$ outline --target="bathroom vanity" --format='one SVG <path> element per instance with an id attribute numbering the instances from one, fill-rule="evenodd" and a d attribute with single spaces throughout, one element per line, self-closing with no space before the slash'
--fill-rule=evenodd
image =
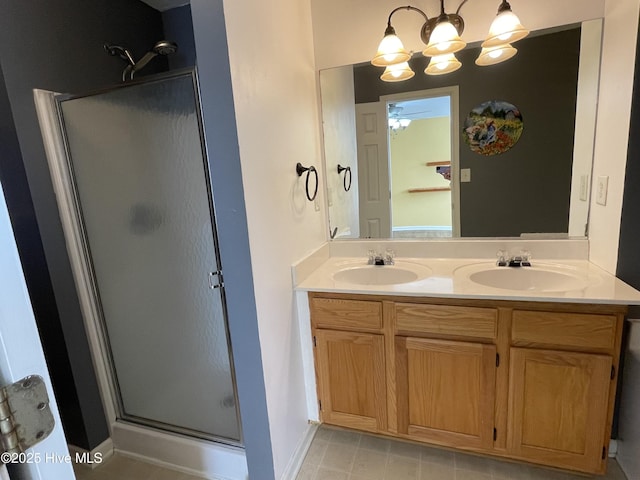
<path id="1" fill-rule="evenodd" d="M 322 422 L 451 447 L 530 461 L 536 463 L 593 473 L 604 472 L 611 429 L 622 328 L 626 306 L 496 301 L 309 293 Z"/>
<path id="2" fill-rule="evenodd" d="M 605 473 L 614 408 L 623 327 L 628 305 L 640 300 L 639 293 L 586 261 L 561 263 L 550 262 L 516 277 L 540 279 L 521 284 L 508 273 L 504 276 L 515 285 L 504 284 L 501 288 L 474 283 L 471 278 L 489 279 L 490 283 L 503 276 L 492 262 L 434 259 L 403 261 L 396 266 L 367 267 L 358 259 L 330 259 L 307 279 L 299 290 L 308 296 L 308 303 L 320 420 L 326 423 L 441 446 L 588 473 Z M 408 281 L 399 270 L 419 271 L 417 280 Z M 548 273 L 555 268 L 573 277 L 566 281 Z M 544 289 L 545 282 L 556 282 L 554 290 Z M 377 278 L 382 269 L 397 271 Z M 400 280 L 395 284 L 384 284 L 387 278 Z M 358 269 L 356 274 L 340 273 Z"/>

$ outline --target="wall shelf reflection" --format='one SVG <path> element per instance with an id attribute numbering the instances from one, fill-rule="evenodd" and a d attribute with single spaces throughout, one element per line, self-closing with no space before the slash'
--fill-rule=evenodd
<path id="1" fill-rule="evenodd" d="M 410 193 L 419 193 L 432 192 L 451 191 L 451 187 L 431 187 L 427 188 L 416 188 L 408 189 L 409 194 Z"/>

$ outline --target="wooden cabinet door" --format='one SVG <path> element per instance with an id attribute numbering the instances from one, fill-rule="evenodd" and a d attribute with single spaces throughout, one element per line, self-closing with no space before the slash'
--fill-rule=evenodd
<path id="1" fill-rule="evenodd" d="M 326 330 L 315 331 L 317 349 L 316 354 L 316 367 L 319 379 L 319 392 L 321 404 L 323 422 L 374 432 L 385 431 L 387 426 L 384 339 L 382 335 Z"/>
<path id="2" fill-rule="evenodd" d="M 496 367 L 496 349 L 494 345 L 403 337 L 396 337 L 396 351 L 398 422 L 399 433 L 421 440 L 458 447 L 482 450 L 492 448 L 493 444 Z"/>
<path id="3" fill-rule="evenodd" d="M 611 356 L 568 352 L 512 348 L 510 358 L 510 373 L 508 447 L 509 453 L 517 457 L 548 465 L 590 472 L 597 472 L 602 467 L 606 427 L 612 360 Z"/>

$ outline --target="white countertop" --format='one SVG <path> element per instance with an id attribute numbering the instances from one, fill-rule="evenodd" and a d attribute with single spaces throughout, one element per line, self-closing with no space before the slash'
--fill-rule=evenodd
<path id="1" fill-rule="evenodd" d="M 533 259 L 531 267 L 518 267 L 523 269 L 551 271 L 563 274 L 564 278 L 575 279 L 570 290 L 551 285 L 536 288 L 513 285 L 515 289 L 497 288 L 483 285 L 473 281 L 469 278 L 471 274 L 498 269 L 519 270 L 513 267 L 497 267 L 493 260 L 485 258 L 396 258 L 396 266 L 366 266 L 366 258 L 358 257 L 330 257 L 308 274 L 297 286 L 295 290 L 304 291 L 328 292 L 360 294 L 395 295 L 412 296 L 533 301 L 618 304 L 625 305 L 640 305 L 640 292 L 586 260 Z M 419 277 L 416 281 L 387 285 L 365 285 L 336 280 L 334 276 L 336 272 L 360 267 L 371 268 L 372 276 L 376 273 L 374 269 L 398 268 L 417 272 Z"/>

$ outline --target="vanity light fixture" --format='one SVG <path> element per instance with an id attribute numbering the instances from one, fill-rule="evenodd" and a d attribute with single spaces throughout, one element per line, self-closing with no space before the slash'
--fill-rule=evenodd
<path id="1" fill-rule="evenodd" d="M 444 55 L 440 55 L 432 57 L 425 71 L 426 75 L 441 75 L 453 72 L 461 68 L 462 64 L 455 56 L 453 53 Z"/>
<path id="2" fill-rule="evenodd" d="M 530 32 L 523 27 L 518 18 L 512 11 L 508 1 L 503 0 L 498 9 L 498 13 L 491 25 L 486 39 L 482 44 L 483 48 L 495 47 L 507 44 L 513 43 L 526 37 Z"/>
<path id="3" fill-rule="evenodd" d="M 415 73 L 410 67 L 406 61 L 401 63 L 393 65 L 387 66 L 381 77 L 382 80 L 388 82 L 397 82 L 407 80 L 413 77 Z"/>
<path id="4" fill-rule="evenodd" d="M 464 29 L 464 20 L 459 14 L 462 7 L 468 0 L 462 0 L 455 13 L 447 14 L 444 7 L 444 0 L 440 0 L 441 12 L 439 16 L 430 18 L 420 9 L 409 5 L 394 8 L 389 15 L 384 36 L 371 63 L 375 66 L 386 67 L 380 78 L 387 82 L 398 82 L 412 78 L 415 74 L 408 63 L 412 55 L 404 47 L 391 23 L 392 16 L 399 10 L 414 11 L 422 15 L 425 21 L 420 31 L 420 36 L 426 46 L 422 54 L 432 58 L 424 73 L 431 75 L 441 75 L 458 70 L 463 64 L 455 57 L 455 53 L 463 49 L 467 44 L 460 38 Z M 498 15 L 491 25 L 488 37 L 482 44 L 483 50 L 475 63 L 482 66 L 497 64 L 514 56 L 518 51 L 509 44 L 525 37 L 530 32 L 524 28 L 506 0 L 502 0 L 498 10 Z"/>
<path id="5" fill-rule="evenodd" d="M 452 54 L 463 49 L 467 44 L 459 37 L 464 29 L 464 22 L 458 14 L 449 15 L 444 12 L 444 0 L 441 0 L 441 14 L 436 20 L 436 24 L 430 35 L 428 44 L 423 52 L 424 56 L 435 56 L 448 54 Z M 463 1 L 459 8 L 466 2 Z"/>
<path id="6" fill-rule="evenodd" d="M 482 48 L 482 50 L 475 62 L 478 66 L 486 66 L 498 64 L 511 58 L 516 55 L 517 51 L 514 47 L 509 44 L 505 44 L 494 47 Z"/>

